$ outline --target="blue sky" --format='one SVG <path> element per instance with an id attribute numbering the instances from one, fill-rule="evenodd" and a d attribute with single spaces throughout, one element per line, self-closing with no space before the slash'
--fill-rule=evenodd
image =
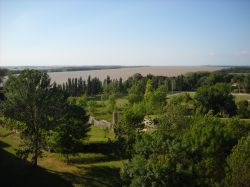
<path id="1" fill-rule="evenodd" d="M 161 66 L 174 65 L 250 65 L 250 0 L 244 0 L 154 0 L 88 0 L 0 0 L 0 65 L 115 65 L 157 65 Z"/>

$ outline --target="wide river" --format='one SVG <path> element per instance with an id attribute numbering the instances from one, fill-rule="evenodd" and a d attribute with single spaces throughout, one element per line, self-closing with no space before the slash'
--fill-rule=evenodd
<path id="1" fill-rule="evenodd" d="M 133 75 L 136 73 L 139 73 L 145 76 L 149 74 L 155 75 L 170 76 L 175 76 L 183 74 L 183 75 L 190 72 L 205 71 L 213 71 L 218 70 L 223 68 L 221 67 L 199 66 L 156 66 L 158 67 L 155 66 L 151 67 L 145 67 L 127 68 L 113 69 L 99 70 L 83 71 L 79 71 L 57 72 L 53 72 L 49 73 L 51 80 L 56 82 L 60 84 L 67 81 L 68 78 L 82 77 L 83 79 L 87 79 L 89 75 L 92 77 L 97 77 L 101 80 L 104 80 L 107 76 L 108 75 L 113 79 L 119 79 L 120 77 L 124 80 Z"/>

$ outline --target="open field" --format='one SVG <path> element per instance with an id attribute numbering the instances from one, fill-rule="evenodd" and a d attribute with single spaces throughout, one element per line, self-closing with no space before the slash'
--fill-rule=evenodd
<path id="1" fill-rule="evenodd" d="M 240 101 L 244 100 L 248 100 L 250 103 L 250 94 L 246 93 L 235 93 L 233 94 L 235 97 L 236 104 L 237 103 Z"/>
<path id="2" fill-rule="evenodd" d="M 108 142 L 108 140 L 114 140 L 115 136 L 115 134 L 113 132 L 104 130 L 105 129 L 95 127 L 91 127 L 91 131 L 88 133 L 89 139 L 88 137 L 87 142 L 93 142 L 91 143 L 100 142 Z"/>
<path id="3" fill-rule="evenodd" d="M 157 66 L 159 67 L 153 66 L 155 67 L 145 67 L 127 68 L 111 69 L 101 70 L 81 71 L 53 72 L 49 73 L 51 80 L 56 82 L 60 84 L 61 83 L 65 82 L 69 78 L 78 77 L 82 77 L 83 79 L 87 79 L 89 75 L 92 77 L 97 77 L 101 80 L 104 80 L 107 76 L 108 75 L 113 79 L 119 79 L 120 77 L 124 80 L 125 80 L 130 76 L 134 75 L 135 73 L 139 73 L 145 76 L 149 74 L 155 75 L 170 76 L 175 76 L 188 73 L 188 72 L 207 71 L 213 71 L 217 70 L 222 69 L 222 67 L 218 67 L 198 66 L 162 66 L 164 67 Z"/>
<path id="4" fill-rule="evenodd" d="M 248 100 L 250 103 L 250 94 L 248 93 L 232 93 L 232 94 L 235 98 L 236 103 L 238 103 L 240 101 L 244 100 Z M 169 98 L 180 95 L 187 93 L 193 98 L 195 94 L 195 92 L 188 92 L 184 91 L 182 92 L 176 92 L 167 94 L 168 99 Z"/>
<path id="5" fill-rule="evenodd" d="M 5 179 L 0 183 L 4 186 L 120 186 L 119 171 L 120 168 L 125 161 L 119 160 L 111 153 L 107 151 L 107 138 L 103 136 L 106 134 L 103 129 L 99 129 L 92 127 L 89 133 L 90 137 L 89 141 L 90 147 L 98 146 L 98 149 L 90 149 L 71 157 L 70 156 L 71 162 L 68 166 L 64 161 L 64 157 L 62 155 L 55 153 L 50 153 L 46 152 L 44 157 L 40 159 L 38 163 L 39 167 L 37 168 L 32 168 L 29 163 L 16 157 L 15 152 L 15 148 L 17 148 L 20 141 L 18 134 L 11 134 L 6 137 L 2 136 L 10 132 L 0 126 L 0 155 L 1 179 Z M 113 140 L 114 135 L 112 132 L 108 132 L 106 136 Z"/>

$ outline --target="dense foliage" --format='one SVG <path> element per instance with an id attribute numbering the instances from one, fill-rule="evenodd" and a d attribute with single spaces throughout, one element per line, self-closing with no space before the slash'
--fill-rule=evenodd
<path id="1" fill-rule="evenodd" d="M 54 136 L 55 140 L 55 145 L 56 150 L 65 155 L 67 160 L 67 163 L 69 163 L 69 155 L 78 151 L 78 147 L 81 147 L 82 140 L 87 136 L 87 132 L 89 131 L 88 118 L 85 113 L 84 109 L 78 106 L 70 104 L 66 104 L 64 110 L 65 111 L 62 115 L 59 122 L 59 125 L 56 127 Z"/>
<path id="2" fill-rule="evenodd" d="M 66 103 L 66 99 L 62 93 L 57 87 L 57 86 L 50 83 L 50 79 L 47 73 L 35 70 L 24 70 L 17 76 L 10 75 L 4 87 L 6 100 L 1 104 L 2 113 L 6 116 L 16 120 L 22 122 L 18 129 L 21 133 L 21 137 L 23 141 L 20 147 L 17 151 L 17 155 L 26 159 L 31 153 L 34 166 L 37 166 L 37 158 L 42 155 L 42 151 L 46 144 L 46 138 L 48 130 L 53 129 L 62 122 L 62 126 L 73 122 L 78 122 L 73 124 L 87 123 L 83 112 L 79 117 L 75 114 L 69 118 L 69 115 L 64 118 L 61 117 L 70 113 L 70 115 L 76 111 L 76 109 L 71 107 L 67 107 Z M 78 134 L 72 134 L 72 138 Z M 80 135 L 84 137 L 84 132 Z M 82 117 L 82 121 L 78 120 Z"/>
<path id="3" fill-rule="evenodd" d="M 185 117 L 180 113 L 170 120 L 167 116 L 157 130 L 151 133 L 141 133 L 137 137 L 134 144 L 132 154 L 132 159 L 121 169 L 121 174 L 124 184 L 131 186 L 214 186 L 223 185 L 227 169 L 227 162 L 231 162 L 227 160 L 227 156 L 229 156 L 232 148 L 237 143 L 236 138 L 233 134 L 238 134 L 233 129 L 228 127 L 225 123 L 210 114 L 205 116 L 198 116 L 190 118 Z M 235 128 L 240 128 L 239 120 L 236 123 L 228 122 L 234 125 Z M 242 166 L 248 162 L 242 158 Z M 245 147 L 242 151 L 246 151 L 250 148 Z M 244 180 L 247 181 L 247 176 L 243 175 Z M 231 173 L 229 172 L 231 176 L 237 174 Z M 170 116 L 170 112 L 169 112 L 165 115 Z M 246 167 L 245 171 L 248 173 L 248 169 Z M 187 118 L 186 120 L 178 120 L 180 119 Z M 239 138 L 245 134 L 240 134 Z M 247 186 L 245 182 L 243 186 Z M 239 156 L 245 156 L 244 154 Z"/>
<path id="4" fill-rule="evenodd" d="M 236 112 L 236 105 L 234 101 L 234 99 L 230 91 L 230 89 L 228 85 L 222 83 L 218 83 L 212 86 L 205 86 L 198 88 L 195 97 L 196 102 L 196 106 L 200 113 L 206 114 L 207 113 L 211 110 L 212 110 L 213 114 L 223 116 L 227 116 L 227 115 L 231 116 L 235 114 Z"/>
<path id="5" fill-rule="evenodd" d="M 225 183 L 226 186 L 248 186 L 250 183 L 250 135 L 247 136 L 240 139 L 238 144 L 234 147 L 233 146 L 232 152 L 227 159 L 227 173 Z"/>
<path id="6" fill-rule="evenodd" d="M 52 88 L 48 74 L 33 70 L 25 70 L 18 76 L 9 76 L 4 88 L 5 90 L 6 101 L 3 104 L 3 113 L 7 116 L 20 121 L 24 123 L 23 127 L 21 127 L 21 131 L 22 135 L 24 141 L 21 148 L 18 151 L 19 155 L 24 158 L 27 158 L 30 153 L 32 154 L 32 160 L 35 166 L 37 163 L 37 159 L 41 154 L 41 150 L 43 143 L 43 131 L 48 128 L 51 123 L 53 116 L 52 117 L 54 106 L 50 104 L 53 103 L 53 93 L 51 92 Z"/>

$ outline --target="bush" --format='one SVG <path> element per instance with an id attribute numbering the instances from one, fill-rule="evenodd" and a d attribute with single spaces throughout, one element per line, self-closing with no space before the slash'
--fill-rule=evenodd
<path id="1" fill-rule="evenodd" d="M 239 116 L 242 118 L 246 118 L 250 117 L 250 115 L 249 104 L 247 100 L 242 100 L 244 101 L 240 101 L 238 104 L 238 111 L 237 111 Z"/>
<path id="2" fill-rule="evenodd" d="M 250 183 L 250 135 L 246 136 L 248 137 L 243 137 L 239 142 L 232 150 L 232 154 L 228 157 L 227 162 L 228 166 L 227 169 L 227 173 L 225 182 L 225 186 L 242 187 L 248 187 Z"/>

